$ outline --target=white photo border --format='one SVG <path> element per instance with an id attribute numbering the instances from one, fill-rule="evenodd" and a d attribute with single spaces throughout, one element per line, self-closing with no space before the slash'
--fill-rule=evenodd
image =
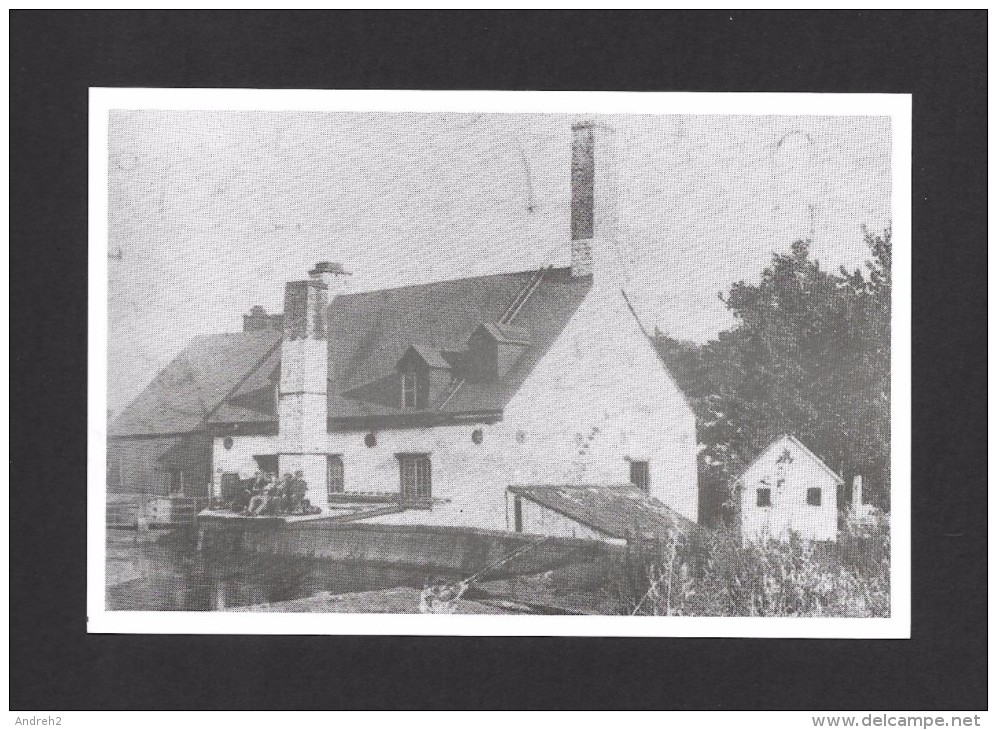
<path id="1" fill-rule="evenodd" d="M 455 636 L 592 636 L 818 638 L 910 638 L 911 582 L 911 95 L 905 94 L 427 91 L 91 88 L 89 98 L 89 295 L 87 474 L 87 624 L 89 633 L 196 634 L 450 635 Z M 893 289 L 891 343 L 891 616 L 887 618 L 691 617 L 374 614 L 341 614 L 108 611 L 105 606 L 105 534 L 107 397 L 108 118 L 111 109 L 160 110 L 548 113 L 884 116 L 891 118 L 892 158 Z"/>

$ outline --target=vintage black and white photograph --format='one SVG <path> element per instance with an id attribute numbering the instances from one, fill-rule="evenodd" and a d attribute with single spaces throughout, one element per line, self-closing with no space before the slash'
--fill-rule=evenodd
<path id="1" fill-rule="evenodd" d="M 615 110 L 580 96 L 576 111 L 538 104 L 533 111 L 322 109 L 116 105 L 112 96 L 101 111 L 106 230 L 97 244 L 106 290 L 105 399 L 98 403 L 104 478 L 89 485 L 102 555 L 103 585 L 92 585 L 112 626 L 116 614 L 252 613 L 282 618 L 291 629 L 301 614 L 337 614 L 322 625 L 331 634 L 351 614 L 382 614 L 386 634 L 396 614 L 659 618 L 638 630 L 666 634 L 669 618 L 896 619 L 897 573 L 896 510 L 908 506 L 909 476 L 895 473 L 897 422 L 894 315 L 910 303 L 893 288 L 895 220 L 897 117 L 884 109 L 838 113 L 797 103 L 792 112 L 684 111 L 664 94 L 644 110 Z M 908 242 L 900 236 L 896 259 L 909 259 Z"/>

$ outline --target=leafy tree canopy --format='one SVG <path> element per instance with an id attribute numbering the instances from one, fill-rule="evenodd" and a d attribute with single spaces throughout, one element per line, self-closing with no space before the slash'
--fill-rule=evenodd
<path id="1" fill-rule="evenodd" d="M 758 452 L 779 435 L 789 432 L 802 439 L 849 483 L 852 476 L 862 474 L 870 501 L 889 507 L 891 229 L 879 235 L 863 230 L 870 257 L 863 267 L 831 273 L 822 269 L 818 260 L 811 258 L 809 241 L 796 241 L 788 253 L 774 254 L 759 283 L 736 282 L 722 299 L 736 319 L 736 325 L 701 347 L 657 334 L 658 349 L 696 406 L 699 425 L 699 441 L 706 446 L 701 455 L 702 489 L 713 498 L 702 505 L 706 512 L 715 511 L 719 503 L 729 501 L 729 484 Z"/>

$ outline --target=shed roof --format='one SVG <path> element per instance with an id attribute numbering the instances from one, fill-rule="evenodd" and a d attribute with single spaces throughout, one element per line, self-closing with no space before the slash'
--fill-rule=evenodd
<path id="1" fill-rule="evenodd" d="M 695 523 L 631 484 L 612 485 L 515 485 L 508 488 L 508 492 L 532 501 L 611 537 L 626 538 L 635 536 L 668 538 L 676 533 L 687 533 L 698 528 Z"/>

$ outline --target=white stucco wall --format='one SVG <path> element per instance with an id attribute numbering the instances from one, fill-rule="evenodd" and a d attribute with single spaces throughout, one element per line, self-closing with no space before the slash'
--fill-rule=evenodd
<path id="1" fill-rule="evenodd" d="M 786 540 L 792 530 L 807 540 L 837 540 L 837 481 L 806 451 L 802 449 L 791 439 L 782 438 L 766 449 L 746 471 L 740 482 L 742 536 L 745 542 L 767 538 Z M 771 488 L 771 507 L 757 506 L 757 492 L 759 488 Z M 821 506 L 807 505 L 807 490 L 812 487 L 821 488 Z M 788 459 L 779 460 L 788 451 Z"/>
<path id="2" fill-rule="evenodd" d="M 629 482 L 629 459 L 649 462 L 652 495 L 694 521 L 698 519 L 698 499 L 695 415 L 639 326 L 618 289 L 594 287 L 561 335 L 506 409 L 506 420 L 532 435 L 525 444 L 528 454 L 522 474 L 515 483 L 568 484 Z"/>
<path id="3" fill-rule="evenodd" d="M 220 496 L 222 473 L 238 473 L 244 478 L 248 478 L 254 475 L 259 468 L 253 458 L 254 455 L 277 455 L 277 436 L 232 436 L 232 449 L 224 449 L 224 438 L 216 437 L 213 442 L 212 464 L 213 468 L 212 489 L 213 496 Z"/>
<path id="4" fill-rule="evenodd" d="M 695 417 L 617 291 L 592 290 L 562 334 L 505 409 L 503 421 L 492 425 L 476 424 L 376 431 L 377 445 L 369 449 L 364 442 L 365 430 L 324 434 L 324 452 L 343 456 L 345 491 L 396 494 L 400 491 L 398 453 L 430 453 L 434 507 L 375 518 L 376 523 L 460 525 L 491 529 L 513 529 L 512 514 L 507 510 L 506 489 L 510 484 L 558 484 L 617 483 L 629 481 L 629 458 L 650 462 L 651 494 L 692 520 L 698 519 Z M 236 471 L 248 477 L 256 470 L 253 454 L 274 454 L 289 447 L 282 437 L 236 436 L 231 450 L 224 450 L 221 438 L 215 440 L 215 488 L 219 488 L 221 472 Z M 475 428 L 483 429 L 483 443 L 475 444 L 470 437 Z"/>

